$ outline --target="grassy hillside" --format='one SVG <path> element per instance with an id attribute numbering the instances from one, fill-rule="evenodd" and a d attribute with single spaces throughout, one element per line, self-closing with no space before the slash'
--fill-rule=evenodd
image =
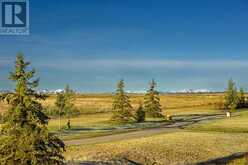
<path id="1" fill-rule="evenodd" d="M 68 160 L 103 160 L 120 159 L 124 158 L 144 164 L 154 164 L 152 163 L 161 164 L 190 164 L 227 156 L 240 152 L 248 152 L 248 133 L 247 135 L 248 127 L 248 110 L 237 110 L 237 111 L 232 118 L 217 119 L 190 126 L 185 131 L 174 132 L 137 139 L 125 140 L 114 142 L 96 144 L 92 144 L 68 147 L 67 151 L 65 154 Z M 230 164 L 235 164 L 245 165 L 247 159 L 232 160 Z"/>
<path id="2" fill-rule="evenodd" d="M 233 117 L 229 118 L 219 119 L 220 120 L 209 121 L 198 124 L 196 124 L 190 127 L 189 129 L 197 131 L 211 131 L 235 133 L 248 133 L 248 109 L 245 109 L 240 112 L 237 109 L 237 113 L 235 113 Z"/>
<path id="3" fill-rule="evenodd" d="M 156 135 L 151 137 L 135 139 L 133 140 L 123 140 L 123 141 L 98 144 L 75 146 L 69 147 L 65 155 L 68 160 L 106 160 L 126 158 L 140 163 L 149 165 L 154 163 L 163 165 L 164 164 L 183 164 L 194 163 L 211 159 L 219 157 L 227 156 L 234 153 L 247 151 L 248 147 L 248 134 L 212 133 L 184 132 L 179 132 L 177 133 L 172 133 L 160 135 Z"/>

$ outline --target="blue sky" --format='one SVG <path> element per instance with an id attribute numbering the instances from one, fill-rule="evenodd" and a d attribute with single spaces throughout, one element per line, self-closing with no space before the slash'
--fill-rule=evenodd
<path id="1" fill-rule="evenodd" d="M 8 73 L 12 70 L 15 57 L 18 52 L 24 53 L 27 60 L 32 61 L 32 66 L 36 68 L 40 79 L 40 89 L 54 89 L 63 88 L 65 84 L 69 84 L 75 89 L 88 92 L 108 92 L 113 91 L 118 80 L 124 78 L 126 82 L 126 89 L 136 91 L 145 89 L 149 81 L 153 78 L 157 81 L 160 90 L 178 90 L 186 88 L 204 88 L 212 90 L 224 90 L 228 79 L 232 77 L 238 84 L 248 88 L 248 0 L 242 0 L 163 0 L 141 0 L 76 0 L 72 1 L 64 0 L 55 1 L 43 0 L 43 1 L 30 1 L 30 25 L 31 31 L 29 36 L 0 36 L 0 89 L 11 89 L 13 84 L 7 79 Z"/>

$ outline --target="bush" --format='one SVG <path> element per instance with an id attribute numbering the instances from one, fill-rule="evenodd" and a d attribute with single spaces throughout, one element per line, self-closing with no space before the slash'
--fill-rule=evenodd
<path id="1" fill-rule="evenodd" d="M 135 115 L 137 123 L 138 122 L 144 122 L 145 120 L 145 112 L 141 103 L 136 111 L 136 115 Z"/>
<path id="2" fill-rule="evenodd" d="M 0 123 L 1 125 L 4 121 L 3 113 L 2 115 L 0 112 Z"/>

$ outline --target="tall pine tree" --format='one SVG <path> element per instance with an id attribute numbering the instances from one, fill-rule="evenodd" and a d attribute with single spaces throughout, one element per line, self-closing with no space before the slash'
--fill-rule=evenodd
<path id="1" fill-rule="evenodd" d="M 43 94 L 38 94 L 35 90 L 38 86 L 39 80 L 32 80 L 34 76 L 35 70 L 27 71 L 27 67 L 28 67 L 30 63 L 24 61 L 23 55 L 18 55 L 16 59 L 15 67 L 15 71 L 10 73 L 10 80 L 14 81 L 16 85 L 15 91 L 4 96 L 2 96 L 2 100 L 6 101 L 12 106 L 5 115 L 4 118 L 5 118 L 4 123 L 1 128 L 0 145 L 0 164 L 9 164 L 32 165 L 38 165 L 63 164 L 64 160 L 62 153 L 64 150 L 64 144 L 59 138 L 52 134 L 48 132 L 47 126 L 48 122 L 48 118 L 42 111 L 43 108 L 39 101 L 46 98 Z"/>
<path id="2" fill-rule="evenodd" d="M 147 117 L 153 117 L 157 118 L 164 117 L 162 113 L 162 111 L 160 103 L 159 92 L 155 89 L 157 85 L 155 81 L 153 79 L 150 84 L 150 86 L 145 96 L 144 107 L 146 114 Z"/>
<path id="3" fill-rule="evenodd" d="M 118 84 L 117 85 L 117 89 L 115 93 L 114 100 L 112 107 L 113 112 L 112 119 L 113 121 L 122 122 L 130 122 L 135 120 L 135 117 L 133 113 L 133 109 L 131 105 L 130 100 L 127 94 L 125 93 L 124 88 L 124 80 L 120 80 Z"/>

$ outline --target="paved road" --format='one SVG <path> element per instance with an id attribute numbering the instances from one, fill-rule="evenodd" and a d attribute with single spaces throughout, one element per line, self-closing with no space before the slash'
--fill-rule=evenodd
<path id="1" fill-rule="evenodd" d="M 66 146 L 67 145 L 72 145 L 89 144 L 100 143 L 111 142 L 115 141 L 131 139 L 143 137 L 146 137 L 158 134 L 169 133 L 176 132 L 180 131 L 187 126 L 200 122 L 216 119 L 224 118 L 226 116 L 222 114 L 214 114 L 212 115 L 194 115 L 186 117 L 176 117 L 175 122 L 171 124 L 162 126 L 155 128 L 149 128 L 142 130 L 130 132 L 104 136 L 89 138 L 80 139 L 76 140 L 65 141 Z"/>

